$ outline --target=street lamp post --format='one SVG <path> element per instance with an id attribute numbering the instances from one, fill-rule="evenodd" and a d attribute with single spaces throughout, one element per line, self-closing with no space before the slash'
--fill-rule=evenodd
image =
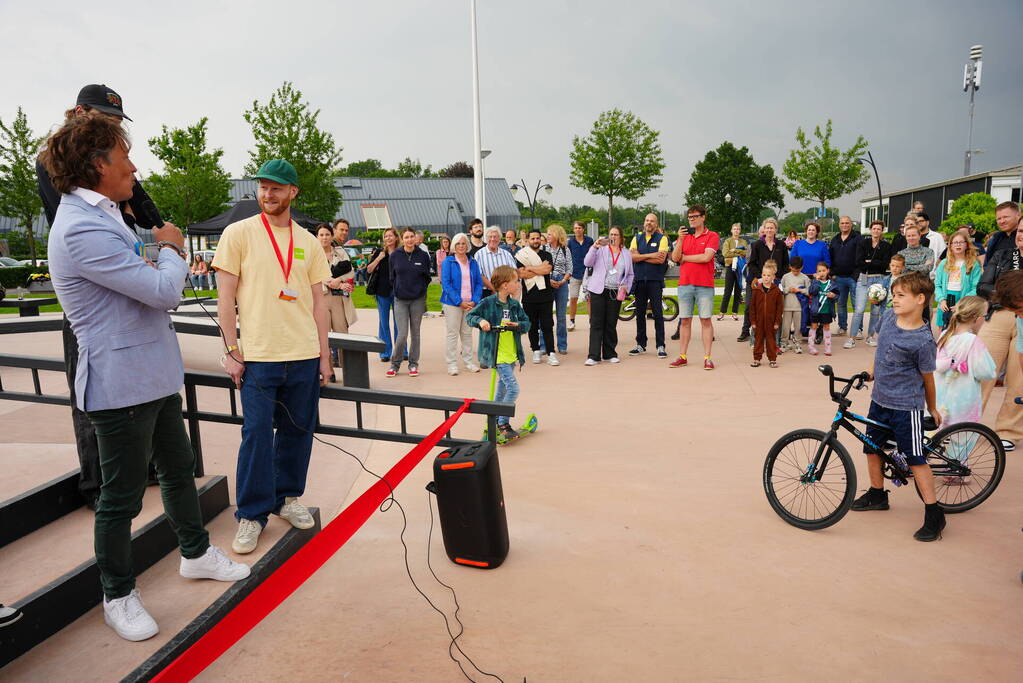
<path id="1" fill-rule="evenodd" d="M 510 190 L 514 193 L 520 189 L 524 191 L 530 211 L 531 227 L 535 228 L 535 206 L 538 193 L 542 189 L 549 195 L 553 192 L 553 186 L 546 184 L 539 180 L 531 196 L 528 188 L 524 180 L 520 180 L 521 184 L 514 184 L 510 186 Z"/>
<path id="2" fill-rule="evenodd" d="M 970 50 L 970 61 L 964 67 L 964 73 L 963 90 L 970 93 L 969 128 L 968 146 L 965 154 L 964 171 L 965 176 L 970 175 L 971 163 L 973 152 L 972 139 L 975 99 L 975 93 L 981 86 L 982 56 L 982 45 L 973 45 Z"/>
<path id="3" fill-rule="evenodd" d="M 878 212 L 877 216 L 878 220 L 884 220 L 883 201 L 878 172 L 870 151 L 868 150 L 866 160 L 862 156 L 856 160 L 859 165 L 869 164 L 873 170 L 877 184 L 878 194 Z M 967 165 L 969 162 L 967 159 Z"/>
<path id="4" fill-rule="evenodd" d="M 456 208 L 450 201 L 447 208 L 445 231 L 446 234 L 450 234 L 450 221 L 449 223 L 450 212 Z"/>

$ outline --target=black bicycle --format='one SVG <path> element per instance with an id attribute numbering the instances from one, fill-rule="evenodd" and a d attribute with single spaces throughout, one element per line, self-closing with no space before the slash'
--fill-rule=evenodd
<path id="1" fill-rule="evenodd" d="M 840 427 L 853 434 L 859 441 L 880 451 L 884 477 L 897 487 L 907 484 L 913 477 L 904 457 L 898 454 L 894 438 L 888 426 L 848 411 L 853 402 L 847 397 L 851 389 L 861 389 L 869 377 L 865 371 L 847 379 L 835 377 L 831 367 L 823 364 L 818 370 L 829 379 L 830 397 L 839 407 L 829 430 L 803 429 L 793 431 L 781 437 L 769 451 L 763 469 L 764 490 L 773 509 L 788 523 L 806 530 L 823 529 L 836 523 L 850 510 L 857 489 L 855 467 L 847 449 L 839 442 L 838 433 Z M 945 427 L 930 437 L 924 437 L 924 451 L 935 478 L 935 489 L 939 506 L 947 513 L 958 513 L 974 508 L 991 495 L 1004 474 L 1006 455 L 1000 439 L 994 431 L 980 423 L 962 422 Z M 853 422 L 883 428 L 889 435 L 882 444 L 876 444 L 855 426 Z M 846 383 L 839 393 L 835 388 L 836 381 Z"/>

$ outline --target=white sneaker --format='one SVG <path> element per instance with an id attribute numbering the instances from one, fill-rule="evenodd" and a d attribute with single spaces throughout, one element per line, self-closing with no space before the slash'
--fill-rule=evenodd
<path id="1" fill-rule="evenodd" d="M 466 368 L 469 372 L 476 373 L 480 372 L 480 366 L 474 363 L 466 365 Z"/>
<path id="2" fill-rule="evenodd" d="M 540 350 L 537 350 L 533 352 L 533 359 L 532 359 L 534 364 L 539 364 L 541 361 L 542 354 Z"/>
<path id="3" fill-rule="evenodd" d="M 616 356 L 609 359 L 609 362 L 614 364 L 619 363 L 621 362 L 619 357 Z"/>
<path id="4" fill-rule="evenodd" d="M 855 347 L 855 342 L 854 338 L 851 337 L 847 339 L 847 340 L 843 345 L 844 350 L 845 349 L 851 349 Z"/>
<path id="5" fill-rule="evenodd" d="M 591 358 L 587 358 L 585 362 L 584 363 L 585 366 L 593 366 L 597 365 L 599 361 L 597 361 Z"/>
<path id="6" fill-rule="evenodd" d="M 146 610 L 137 589 L 133 589 L 129 595 L 109 601 L 104 597 L 104 621 L 123 639 L 131 641 L 143 641 L 156 635 L 159 631 L 158 626 Z"/>
<path id="7" fill-rule="evenodd" d="M 458 375 L 458 367 L 453 365 L 448 367 L 447 374 L 453 376 Z"/>
<path id="8" fill-rule="evenodd" d="M 547 361 L 550 366 L 557 366 L 561 364 L 557 357 L 555 353 L 551 352 L 548 356 L 548 361 Z"/>
<path id="9" fill-rule="evenodd" d="M 867 346 L 875 347 L 877 346 L 877 342 L 875 338 L 873 337 L 868 337 L 865 342 Z"/>
<path id="10" fill-rule="evenodd" d="M 218 547 L 211 545 L 203 556 L 192 559 L 181 557 L 179 573 L 183 578 L 200 579 L 213 579 L 219 581 L 237 581 L 250 576 L 250 567 L 245 564 L 233 561 Z"/>
<path id="11" fill-rule="evenodd" d="M 571 331 L 575 329 L 575 321 L 571 319 L 570 318 L 567 322 L 567 330 Z"/>
<path id="12" fill-rule="evenodd" d="M 303 529 L 308 529 L 315 526 L 315 521 L 306 507 L 299 502 L 297 498 L 291 497 L 285 497 L 285 503 L 277 514 L 281 517 L 289 522 L 294 528 Z"/>
<path id="13" fill-rule="evenodd" d="M 259 536 L 262 530 L 262 526 L 256 521 L 241 519 L 232 546 L 234 552 L 240 554 L 246 554 L 250 553 L 256 548 Z"/>

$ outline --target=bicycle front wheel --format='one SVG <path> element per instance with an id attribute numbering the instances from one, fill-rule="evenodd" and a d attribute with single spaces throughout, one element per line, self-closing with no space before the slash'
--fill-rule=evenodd
<path id="1" fill-rule="evenodd" d="M 622 321 L 628 321 L 633 319 L 636 315 L 635 299 L 632 295 L 628 295 L 622 302 L 618 318 Z"/>
<path id="2" fill-rule="evenodd" d="M 763 470 L 763 484 L 768 500 L 775 511 L 783 520 L 801 529 L 818 530 L 834 525 L 847 513 L 852 504 L 856 488 L 856 478 L 854 465 L 845 447 L 834 438 L 827 444 L 817 470 L 813 466 L 814 457 L 827 434 L 819 430 L 801 429 L 789 433 L 780 438 L 769 451 Z"/>
<path id="3" fill-rule="evenodd" d="M 673 321 L 679 316 L 679 307 L 677 299 L 675 297 L 667 296 L 663 298 L 663 319 L 668 322 Z"/>
<path id="4" fill-rule="evenodd" d="M 962 422 L 943 428 L 933 436 L 925 447 L 928 462 L 934 475 L 935 492 L 939 506 L 947 513 L 964 512 L 977 506 L 989 497 L 998 485 L 1004 473 L 1006 458 L 1005 451 L 997 434 L 987 426 L 978 423 Z"/>

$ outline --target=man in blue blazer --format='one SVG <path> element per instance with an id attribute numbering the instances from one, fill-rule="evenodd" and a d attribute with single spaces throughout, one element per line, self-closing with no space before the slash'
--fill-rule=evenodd
<path id="1" fill-rule="evenodd" d="M 187 271 L 181 231 L 170 223 L 154 230 L 161 253 L 156 264 L 145 261 L 143 245 L 124 222 L 116 203 L 131 197 L 136 169 L 128 157 L 129 142 L 120 122 L 97 111 L 72 118 L 50 137 L 40 158 L 61 198 L 48 241 L 50 274 L 58 297 L 80 346 L 75 384 L 76 406 L 87 414 L 96 430 L 103 481 L 95 518 L 95 550 L 104 596 L 104 621 L 126 640 L 144 640 L 159 632 L 136 590 L 131 553 L 131 521 L 141 510 L 150 458 L 155 462 L 166 513 L 176 531 L 181 551 L 180 574 L 185 577 L 232 581 L 248 577 L 249 567 L 229 559 L 219 548 L 211 545 L 203 525 L 193 476 L 194 455 L 183 424 L 180 391 L 183 384 L 183 363 L 168 310 L 177 306 Z"/>

